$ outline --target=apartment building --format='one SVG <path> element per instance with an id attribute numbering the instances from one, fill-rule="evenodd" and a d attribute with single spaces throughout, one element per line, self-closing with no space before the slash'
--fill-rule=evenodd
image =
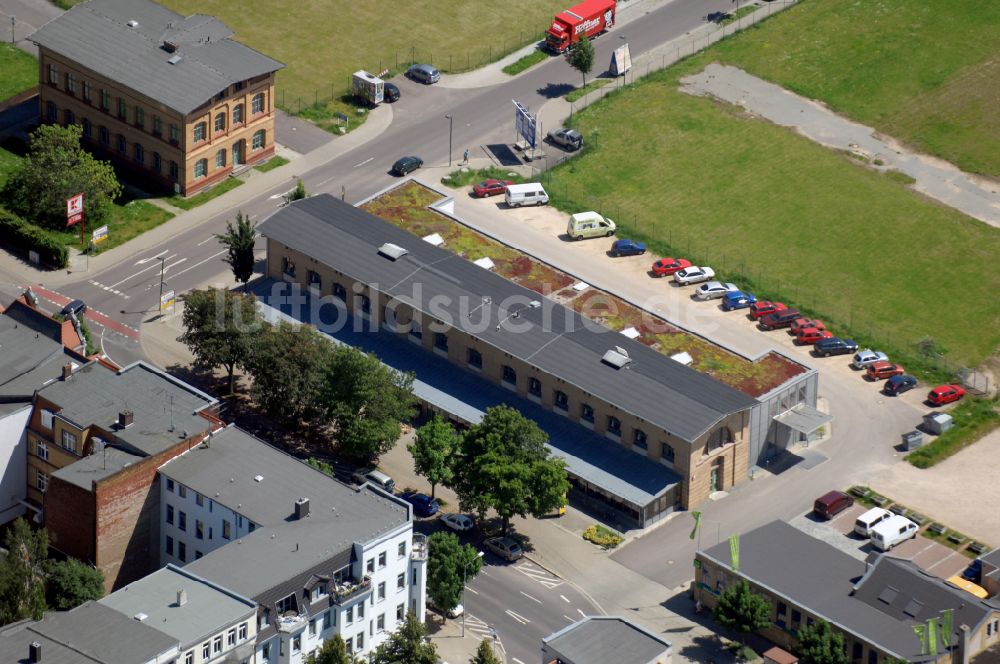
<path id="1" fill-rule="evenodd" d="M 117 370 L 101 361 L 92 361 L 75 369 L 66 365 L 60 378 L 36 391 L 27 430 L 27 500 L 45 524 L 52 547 L 96 566 L 104 573 L 108 590 L 137 579 L 156 568 L 159 537 L 159 495 L 156 470 L 166 461 L 201 441 L 210 431 L 222 425 L 215 415 L 217 400 L 142 361 Z"/>
<path id="2" fill-rule="evenodd" d="M 715 607 L 719 595 L 742 578 L 770 603 L 772 625 L 761 633 L 786 650 L 795 650 L 799 629 L 823 619 L 843 635 L 850 662 L 857 664 L 881 664 L 892 658 L 916 663 L 967 664 L 975 655 L 1000 643 L 1000 602 L 993 598 L 983 600 L 919 568 L 914 562 L 883 554 L 862 561 L 784 522 L 775 521 L 740 536 L 738 564 L 734 570 L 729 541 L 696 552 L 694 598 L 707 608 Z M 939 619 L 947 609 L 952 611 L 952 633 L 938 637 L 934 653 L 929 644 L 922 644 L 914 628 L 928 623 L 929 619 Z"/>
<path id="3" fill-rule="evenodd" d="M 39 47 L 40 112 L 42 122 L 81 125 L 85 147 L 132 173 L 144 184 L 189 196 L 217 183 L 235 171 L 273 156 L 275 121 L 274 78 L 282 64 L 232 39 L 233 33 L 219 18 L 203 15 L 183 16 L 149 0 L 91 0 L 79 4 L 43 26 L 29 38 Z"/>
<path id="4" fill-rule="evenodd" d="M 354 653 L 364 656 L 395 631 L 409 610 L 423 621 L 426 592 L 426 542 L 413 533 L 410 505 L 372 486 L 350 487 L 236 428 L 225 428 L 161 467 L 161 562 L 187 564 L 187 571 L 256 601 L 257 661 L 298 664 L 327 639 L 338 633 Z"/>

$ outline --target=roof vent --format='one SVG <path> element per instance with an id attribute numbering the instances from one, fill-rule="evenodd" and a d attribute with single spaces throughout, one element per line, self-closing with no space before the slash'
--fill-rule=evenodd
<path id="1" fill-rule="evenodd" d="M 29 654 L 28 661 L 32 664 L 39 664 L 41 661 L 42 651 L 42 647 L 41 643 L 37 641 L 33 641 L 29 646 Z"/>
<path id="2" fill-rule="evenodd" d="M 183 606 L 187 603 L 187 595 L 186 590 L 182 589 L 177 591 L 176 596 L 176 602 L 178 607 Z"/>
<path id="3" fill-rule="evenodd" d="M 261 475 L 259 474 L 254 476 L 254 481 L 259 483 L 260 481 L 261 483 L 264 478 L 263 475 Z"/>
<path id="4" fill-rule="evenodd" d="M 134 420 L 134 414 L 132 410 L 126 409 L 127 410 L 120 411 L 118 417 L 118 426 L 123 429 L 128 427 L 133 424 Z"/>
<path id="5" fill-rule="evenodd" d="M 615 348 L 606 352 L 602 358 L 603 362 L 617 369 L 621 369 L 630 364 L 632 360 L 624 348 L 616 346 Z"/>
<path id="6" fill-rule="evenodd" d="M 395 261 L 407 254 L 409 252 L 402 247 L 391 243 L 385 243 L 378 248 L 378 253 L 394 261 Z"/>
<path id="7" fill-rule="evenodd" d="M 178 44 L 174 42 L 168 40 L 164 40 L 161 46 L 162 49 L 170 53 L 175 52 L 178 48 Z"/>
<path id="8" fill-rule="evenodd" d="M 73 365 L 70 362 L 62 366 L 62 379 L 65 381 L 69 379 L 72 375 L 73 371 Z"/>
<path id="9" fill-rule="evenodd" d="M 140 612 L 133 616 L 133 618 L 137 621 L 141 622 L 145 621 L 148 617 L 148 615 L 144 613 Z"/>
<path id="10" fill-rule="evenodd" d="M 135 29 L 139 27 L 139 22 L 135 20 L 129 20 L 126 25 L 130 28 Z"/>
<path id="11" fill-rule="evenodd" d="M 295 501 L 295 519 L 300 520 L 308 516 L 310 507 L 310 502 L 308 498 L 300 498 Z"/>
<path id="12" fill-rule="evenodd" d="M 174 55 L 168 59 L 168 63 L 172 65 L 176 65 L 180 63 L 183 59 L 181 55 L 180 54 L 176 54 Z"/>

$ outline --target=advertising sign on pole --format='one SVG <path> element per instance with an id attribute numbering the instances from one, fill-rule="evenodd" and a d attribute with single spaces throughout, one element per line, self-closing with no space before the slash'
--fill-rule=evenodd
<path id="1" fill-rule="evenodd" d="M 630 52 L 627 42 L 613 51 L 610 68 L 611 74 L 616 77 L 624 75 L 632 66 Z"/>
<path id="2" fill-rule="evenodd" d="M 71 226 L 82 221 L 83 217 L 83 204 L 84 194 L 81 193 L 66 199 L 67 213 L 67 226 Z"/>
<path id="3" fill-rule="evenodd" d="M 95 245 L 107 240 L 108 238 L 108 227 L 109 226 L 105 225 L 95 230 L 92 233 L 92 241 Z"/>
<path id="4" fill-rule="evenodd" d="M 173 306 L 175 302 L 175 290 L 170 290 L 165 292 L 161 295 L 160 302 L 160 310 Z"/>
<path id="5" fill-rule="evenodd" d="M 536 132 L 536 119 L 534 115 L 529 112 L 527 108 L 515 100 L 512 100 L 516 110 L 515 117 L 515 125 L 516 133 L 534 150 L 536 146 L 537 133 Z"/>

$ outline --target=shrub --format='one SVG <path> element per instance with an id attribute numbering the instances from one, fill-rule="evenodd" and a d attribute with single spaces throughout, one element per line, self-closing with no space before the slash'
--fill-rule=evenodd
<path id="1" fill-rule="evenodd" d="M 27 255 L 28 251 L 35 251 L 39 254 L 41 262 L 56 268 L 65 268 L 68 264 L 68 250 L 61 242 L 43 229 L 27 222 L 7 210 L 0 209 L 0 240 L 5 244 Z"/>
<path id="2" fill-rule="evenodd" d="M 622 536 L 600 525 L 592 525 L 584 531 L 583 538 L 606 549 L 616 548 L 623 540 Z"/>

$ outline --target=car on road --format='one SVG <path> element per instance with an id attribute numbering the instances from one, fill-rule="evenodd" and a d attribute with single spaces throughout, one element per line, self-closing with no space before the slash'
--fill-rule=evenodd
<path id="1" fill-rule="evenodd" d="M 725 283 L 717 281 L 710 281 L 702 285 L 694 292 L 694 297 L 701 300 L 706 300 L 719 298 L 728 293 L 739 292 L 739 288 L 734 283 Z"/>
<path id="2" fill-rule="evenodd" d="M 802 329 L 810 328 L 814 328 L 818 330 L 825 330 L 825 324 L 821 321 L 817 319 L 801 318 L 792 322 L 789 329 L 792 336 L 797 336 Z"/>
<path id="3" fill-rule="evenodd" d="M 852 361 L 852 365 L 855 369 L 864 370 L 871 364 L 882 361 L 888 361 L 888 357 L 885 353 L 868 349 L 862 349 L 855 354 Z"/>
<path id="4" fill-rule="evenodd" d="M 565 128 L 560 128 L 549 131 L 546 138 L 549 142 L 570 151 L 574 151 L 579 149 L 583 146 L 584 140 L 582 134 L 576 130 Z"/>
<path id="5" fill-rule="evenodd" d="M 874 381 L 886 379 L 891 377 L 905 374 L 905 370 L 902 365 L 885 361 L 878 361 L 867 366 L 866 373 L 867 378 Z"/>
<path id="6" fill-rule="evenodd" d="M 404 156 L 397 160 L 392 166 L 391 173 L 399 176 L 403 176 L 418 169 L 423 165 L 423 161 L 420 157 L 414 156 Z"/>
<path id="7" fill-rule="evenodd" d="M 787 309 L 786 305 L 780 302 L 764 301 L 758 301 L 751 305 L 749 313 L 750 317 L 754 320 L 758 320 L 775 312 Z"/>
<path id="8" fill-rule="evenodd" d="M 409 67 L 406 72 L 406 76 L 414 80 L 428 85 L 440 81 L 440 73 L 438 69 L 428 64 L 414 64 Z"/>
<path id="9" fill-rule="evenodd" d="M 723 295 L 721 304 L 723 311 L 729 311 L 751 307 L 757 301 L 755 294 L 739 291 L 728 292 Z"/>
<path id="10" fill-rule="evenodd" d="M 474 526 L 474 521 L 469 515 L 454 513 L 445 514 L 440 517 L 441 522 L 447 527 L 457 532 L 466 532 L 472 530 Z"/>
<path id="11" fill-rule="evenodd" d="M 611 255 L 616 257 L 638 255 L 646 254 L 646 245 L 641 242 L 628 239 L 620 239 L 613 242 L 610 252 Z"/>
<path id="12" fill-rule="evenodd" d="M 825 357 L 836 355 L 848 354 L 856 352 L 858 348 L 857 343 L 853 340 L 836 337 L 831 337 L 817 342 L 814 348 L 817 355 Z"/>
<path id="13" fill-rule="evenodd" d="M 892 376 L 885 384 L 882 391 L 887 395 L 892 396 L 896 396 L 913 388 L 918 384 L 917 379 L 909 374 Z"/>
<path id="14" fill-rule="evenodd" d="M 666 257 L 658 260 L 653 263 L 651 270 L 655 277 L 669 276 L 680 270 L 692 266 L 691 262 L 687 259 Z"/>
<path id="15" fill-rule="evenodd" d="M 515 184 L 510 180 L 487 179 L 474 185 L 472 192 L 473 196 L 479 198 L 483 198 L 497 195 L 504 194 L 508 185 Z"/>
<path id="16" fill-rule="evenodd" d="M 961 385 L 955 384 L 938 385 L 929 391 L 927 401 L 934 406 L 940 406 L 960 400 L 965 395 L 966 391 Z"/>
<path id="17" fill-rule="evenodd" d="M 523 552 L 519 543 L 511 537 L 496 537 L 485 540 L 484 546 L 506 561 L 515 561 L 519 559 L 523 556 Z"/>
<path id="18" fill-rule="evenodd" d="M 801 328 L 795 339 L 796 343 L 800 345 L 805 345 L 814 344 L 822 340 L 830 338 L 833 336 L 831 332 L 825 330 L 821 330 L 813 327 L 809 327 L 805 328 Z"/>
<path id="19" fill-rule="evenodd" d="M 399 88 L 394 83 L 385 82 L 383 90 L 383 102 L 391 103 L 399 100 L 401 95 Z"/>
<path id="20" fill-rule="evenodd" d="M 673 277 L 675 282 L 680 285 L 687 285 L 711 280 L 715 275 L 713 268 L 705 266 L 700 267 L 696 266 L 691 266 L 682 269 L 674 273 Z"/>
<path id="21" fill-rule="evenodd" d="M 795 309 L 789 309 L 785 308 L 774 312 L 763 317 L 758 320 L 758 324 L 762 330 L 770 330 L 788 327 L 797 319 L 802 317 L 801 313 Z"/>
<path id="22" fill-rule="evenodd" d="M 78 317 L 82 316 L 87 310 L 87 306 L 83 300 L 79 299 L 74 299 L 65 305 L 60 312 L 62 316 L 68 316 L 72 315 Z"/>
<path id="23" fill-rule="evenodd" d="M 401 498 L 412 505 L 415 514 L 422 517 L 429 517 L 435 515 L 439 510 L 439 505 L 437 501 L 426 494 L 412 491 L 402 493 Z"/>

